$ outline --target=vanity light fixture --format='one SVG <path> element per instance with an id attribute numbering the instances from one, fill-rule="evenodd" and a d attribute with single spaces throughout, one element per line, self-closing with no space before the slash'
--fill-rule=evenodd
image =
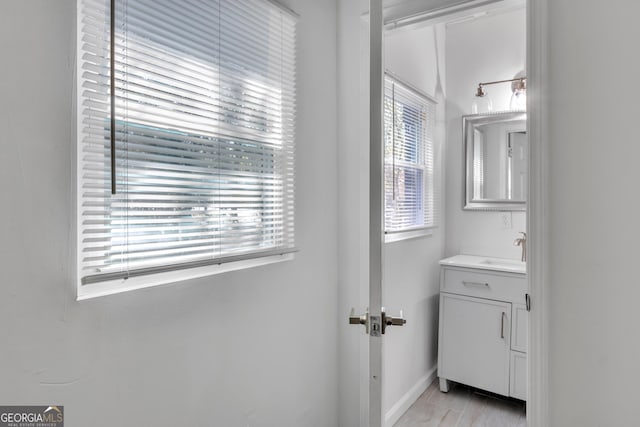
<path id="1" fill-rule="evenodd" d="M 516 77 L 518 78 L 479 83 L 472 105 L 472 114 L 484 113 L 492 111 L 492 103 L 485 89 L 485 86 L 494 84 L 511 82 L 512 95 L 510 102 L 510 110 L 522 110 L 526 109 L 526 77 Z"/>
<path id="2" fill-rule="evenodd" d="M 493 110 L 492 105 L 491 99 L 483 87 L 484 83 L 480 83 L 471 105 L 471 114 L 477 114 L 488 113 Z"/>

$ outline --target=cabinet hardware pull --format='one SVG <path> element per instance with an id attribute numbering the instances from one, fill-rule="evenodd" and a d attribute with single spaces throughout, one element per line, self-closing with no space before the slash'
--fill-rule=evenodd
<path id="1" fill-rule="evenodd" d="M 503 339 L 505 338 L 504 333 L 504 320 L 506 316 L 506 313 L 504 312 L 502 312 L 501 321 L 501 339 Z"/>
<path id="2" fill-rule="evenodd" d="M 463 285 L 468 286 L 480 286 L 489 287 L 489 283 L 484 282 L 480 282 L 462 281 Z"/>

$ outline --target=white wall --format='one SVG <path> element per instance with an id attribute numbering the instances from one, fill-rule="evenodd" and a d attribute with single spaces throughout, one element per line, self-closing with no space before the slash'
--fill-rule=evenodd
<path id="1" fill-rule="evenodd" d="M 64 404 L 68 427 L 153 425 L 158 426 L 329 426 L 337 424 L 337 308 L 336 1 L 292 0 L 287 3 L 301 15 L 298 28 L 298 146 L 297 223 L 299 252 L 294 261 L 163 287 L 132 292 L 78 303 L 74 299 L 71 248 L 74 130 L 73 98 L 75 35 L 75 1 L 3 1 L 0 14 L 0 49 L 4 55 L 0 94 L 0 179 L 3 184 L 0 214 L 0 344 L 0 403 L 5 404 Z"/>
<path id="2" fill-rule="evenodd" d="M 525 69 L 526 43 L 525 13 L 523 9 L 509 12 L 492 14 L 473 20 L 446 26 L 446 91 L 447 97 L 446 118 L 447 122 L 446 165 L 446 203 L 447 225 L 446 254 L 450 256 L 461 253 L 519 259 L 521 255 L 520 248 L 513 245 L 513 241 L 519 236 L 518 232 L 526 230 L 525 212 L 512 212 L 512 228 L 502 228 L 501 213 L 495 212 L 463 211 L 463 192 L 462 115 L 471 114 L 471 105 L 478 83 L 512 78 Z M 492 100 L 494 111 L 508 110 L 511 92 L 509 83 L 487 86 L 487 91 Z"/>
<path id="3" fill-rule="evenodd" d="M 549 377 L 550 427 L 571 426 L 636 426 L 640 417 L 638 398 L 640 343 L 638 337 L 640 289 L 638 274 L 640 200 L 637 196 L 640 179 L 637 115 L 640 89 L 635 83 L 640 72 L 640 56 L 636 53 L 640 30 L 637 21 L 640 11 L 640 2 L 615 0 L 605 3 L 581 2 L 578 8 L 572 1 L 548 1 L 549 72 L 547 81 L 543 83 L 548 97 L 543 99 L 549 121 L 548 156 L 549 202 L 549 253 L 547 257 L 549 264 Z"/>
<path id="4" fill-rule="evenodd" d="M 391 315 L 397 315 L 402 308 L 408 324 L 401 328 L 392 328 L 385 336 L 383 344 L 383 412 L 394 421 L 429 384 L 435 375 L 437 359 L 437 349 L 439 278 L 439 268 L 438 261 L 444 257 L 445 217 L 442 207 L 438 226 L 430 236 L 385 244 L 383 302 Z M 438 98 L 435 138 L 436 169 L 441 172 L 444 137 L 444 99 L 442 89 L 444 82 L 444 27 L 438 26 L 405 31 L 387 32 L 385 36 L 385 67 L 403 80 L 430 95 Z M 445 184 L 439 175 L 437 184 L 441 194 Z"/>

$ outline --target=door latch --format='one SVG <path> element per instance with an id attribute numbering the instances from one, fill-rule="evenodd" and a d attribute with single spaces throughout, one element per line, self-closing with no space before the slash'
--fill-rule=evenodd
<path id="1" fill-rule="evenodd" d="M 380 337 L 384 330 L 384 326 L 383 322 L 381 327 L 381 316 L 371 316 L 369 317 L 370 325 L 369 332 L 371 336 L 376 337 Z"/>
<path id="2" fill-rule="evenodd" d="M 526 294 L 525 295 L 526 311 L 529 312 L 530 312 L 531 306 L 531 301 L 530 296 L 528 293 Z"/>

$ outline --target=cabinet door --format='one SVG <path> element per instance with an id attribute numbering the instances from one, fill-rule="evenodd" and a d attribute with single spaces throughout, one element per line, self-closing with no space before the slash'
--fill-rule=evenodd
<path id="1" fill-rule="evenodd" d="M 511 367 L 510 390 L 510 396 L 516 398 L 523 400 L 526 400 L 527 394 L 527 357 L 525 353 L 514 351 L 511 352 Z"/>
<path id="2" fill-rule="evenodd" d="M 438 373 L 439 377 L 458 382 L 503 395 L 509 395 L 510 330 L 511 304 L 478 298 L 441 293 L 440 302 L 439 348 Z"/>
<path id="3" fill-rule="evenodd" d="M 527 329 L 528 313 L 524 304 L 513 304 L 513 315 L 511 345 L 512 350 L 526 353 L 527 349 Z"/>

